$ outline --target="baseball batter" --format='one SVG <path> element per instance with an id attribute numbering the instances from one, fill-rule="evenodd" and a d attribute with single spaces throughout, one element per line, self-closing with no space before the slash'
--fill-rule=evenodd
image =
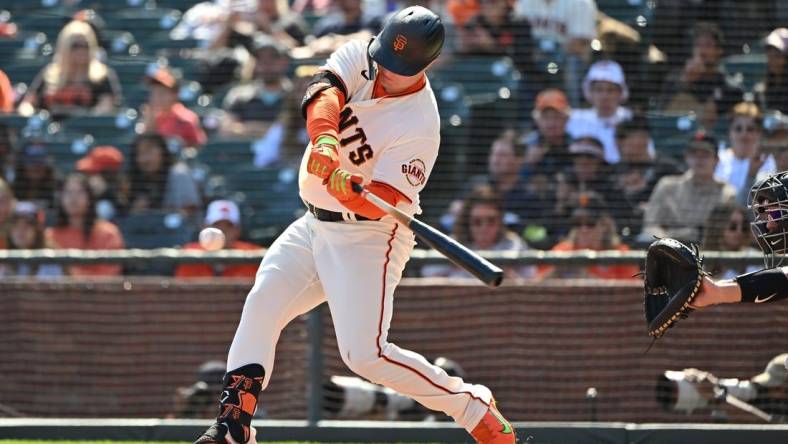
<path id="1" fill-rule="evenodd" d="M 228 367 L 217 420 L 195 444 L 255 442 L 255 431 L 250 425 L 260 391 L 266 388 L 273 370 L 275 349 L 281 330 L 293 319 L 327 300 L 334 326 L 340 353 L 345 364 L 358 375 L 409 396 L 426 407 L 449 414 L 480 443 L 502 444 L 516 442 L 514 430 L 497 410 L 490 389 L 453 377 L 418 354 L 398 347 L 386 340 L 393 311 L 393 293 L 416 241 L 413 234 L 352 190 L 351 183 L 358 183 L 409 214 L 420 213 L 418 194 L 425 186 L 439 150 L 439 117 L 436 102 L 424 71 L 439 56 L 444 40 L 444 27 L 439 17 L 424 7 L 409 7 L 393 15 L 379 35 L 369 42 L 351 41 L 332 54 L 308 89 L 302 104 L 311 141 L 304 155 L 299 176 L 300 195 L 309 211 L 294 223 L 272 244 L 259 268 L 254 285 L 248 295 L 228 357 Z"/>

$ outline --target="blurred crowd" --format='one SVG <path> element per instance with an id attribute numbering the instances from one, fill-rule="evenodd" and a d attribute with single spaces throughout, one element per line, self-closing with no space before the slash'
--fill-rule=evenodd
<path id="1" fill-rule="evenodd" d="M 788 169 L 788 32 L 788 7 L 778 0 L 729 1 L 547 0 L 458 0 L 436 1 L 349 0 L 129 0 L 122 2 L 64 0 L 0 6 L 0 249 L 70 248 L 103 249 L 168 247 L 201 248 L 194 240 L 199 229 L 212 225 L 225 233 L 227 249 L 260 249 L 303 211 L 297 194 L 297 168 L 308 140 L 299 107 L 306 86 L 326 56 L 348 40 L 374 37 L 391 12 L 418 3 L 442 15 L 448 30 L 445 51 L 430 77 L 441 114 L 443 138 L 439 160 L 424 197 L 424 217 L 476 251 L 626 250 L 644 247 L 657 235 L 698 243 L 706 250 L 744 251 L 751 248 L 747 195 L 753 183 L 768 174 Z M 176 268 L 0 264 L 1 276 L 172 274 L 179 277 L 253 277 L 256 266 L 183 265 Z M 638 269 L 626 266 L 550 267 L 521 266 L 506 270 L 509 275 L 529 279 L 552 277 L 632 278 Z M 412 275 L 468 277 L 463 271 L 449 266 L 425 266 Z M 714 270 L 729 277 L 745 270 Z"/>

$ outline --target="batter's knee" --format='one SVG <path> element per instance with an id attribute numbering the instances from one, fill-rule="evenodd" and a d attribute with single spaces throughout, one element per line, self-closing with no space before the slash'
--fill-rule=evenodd
<path id="1" fill-rule="evenodd" d="M 347 350 L 342 353 L 342 358 L 347 367 L 356 374 L 373 383 L 379 383 L 383 368 L 388 364 L 383 358 L 378 356 L 377 352 L 355 352 L 352 350 Z"/>

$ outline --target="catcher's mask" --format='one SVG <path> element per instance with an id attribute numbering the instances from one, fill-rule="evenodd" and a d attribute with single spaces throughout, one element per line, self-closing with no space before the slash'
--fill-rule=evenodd
<path id="1" fill-rule="evenodd" d="M 756 240 L 764 255 L 764 263 L 767 268 L 773 268 L 781 265 L 788 250 L 788 170 L 770 176 L 754 184 L 749 194 L 749 208 L 752 212 L 753 220 L 751 224 L 751 229 Z"/>

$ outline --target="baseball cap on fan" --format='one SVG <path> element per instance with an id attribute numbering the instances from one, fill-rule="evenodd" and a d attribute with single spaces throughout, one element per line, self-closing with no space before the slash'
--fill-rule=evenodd
<path id="1" fill-rule="evenodd" d="M 207 225 L 212 225 L 219 221 L 226 220 L 236 226 L 240 226 L 241 219 L 240 218 L 240 212 L 238 207 L 234 202 L 227 200 L 215 200 L 208 205 L 204 222 Z"/>
<path id="2" fill-rule="evenodd" d="M 590 87 L 592 82 L 597 81 L 603 81 L 612 83 L 618 85 L 622 91 L 622 102 L 628 100 L 629 91 L 625 80 L 625 76 L 622 68 L 617 62 L 610 60 L 602 60 L 593 64 L 589 70 L 583 82 L 583 92 L 586 99 L 590 101 Z"/>
<path id="3" fill-rule="evenodd" d="M 147 71 L 144 78 L 145 82 L 151 85 L 158 84 L 170 89 L 177 89 L 179 86 L 179 80 L 173 72 L 164 66 L 157 66 L 151 65 Z"/>
<path id="4" fill-rule="evenodd" d="M 76 164 L 76 168 L 78 171 L 90 174 L 96 174 L 104 172 L 115 172 L 119 171 L 124 161 L 124 157 L 121 151 L 112 146 L 99 146 L 92 149 L 89 154 L 79 160 Z"/>
<path id="5" fill-rule="evenodd" d="M 765 46 L 773 47 L 779 51 L 784 54 L 788 53 L 788 28 L 782 27 L 774 30 L 766 37 L 765 42 Z"/>
<path id="6" fill-rule="evenodd" d="M 560 89 L 550 88 L 542 91 L 538 94 L 535 100 L 535 110 L 541 112 L 547 109 L 553 109 L 564 115 L 568 115 L 572 112 L 567 97 Z"/>

